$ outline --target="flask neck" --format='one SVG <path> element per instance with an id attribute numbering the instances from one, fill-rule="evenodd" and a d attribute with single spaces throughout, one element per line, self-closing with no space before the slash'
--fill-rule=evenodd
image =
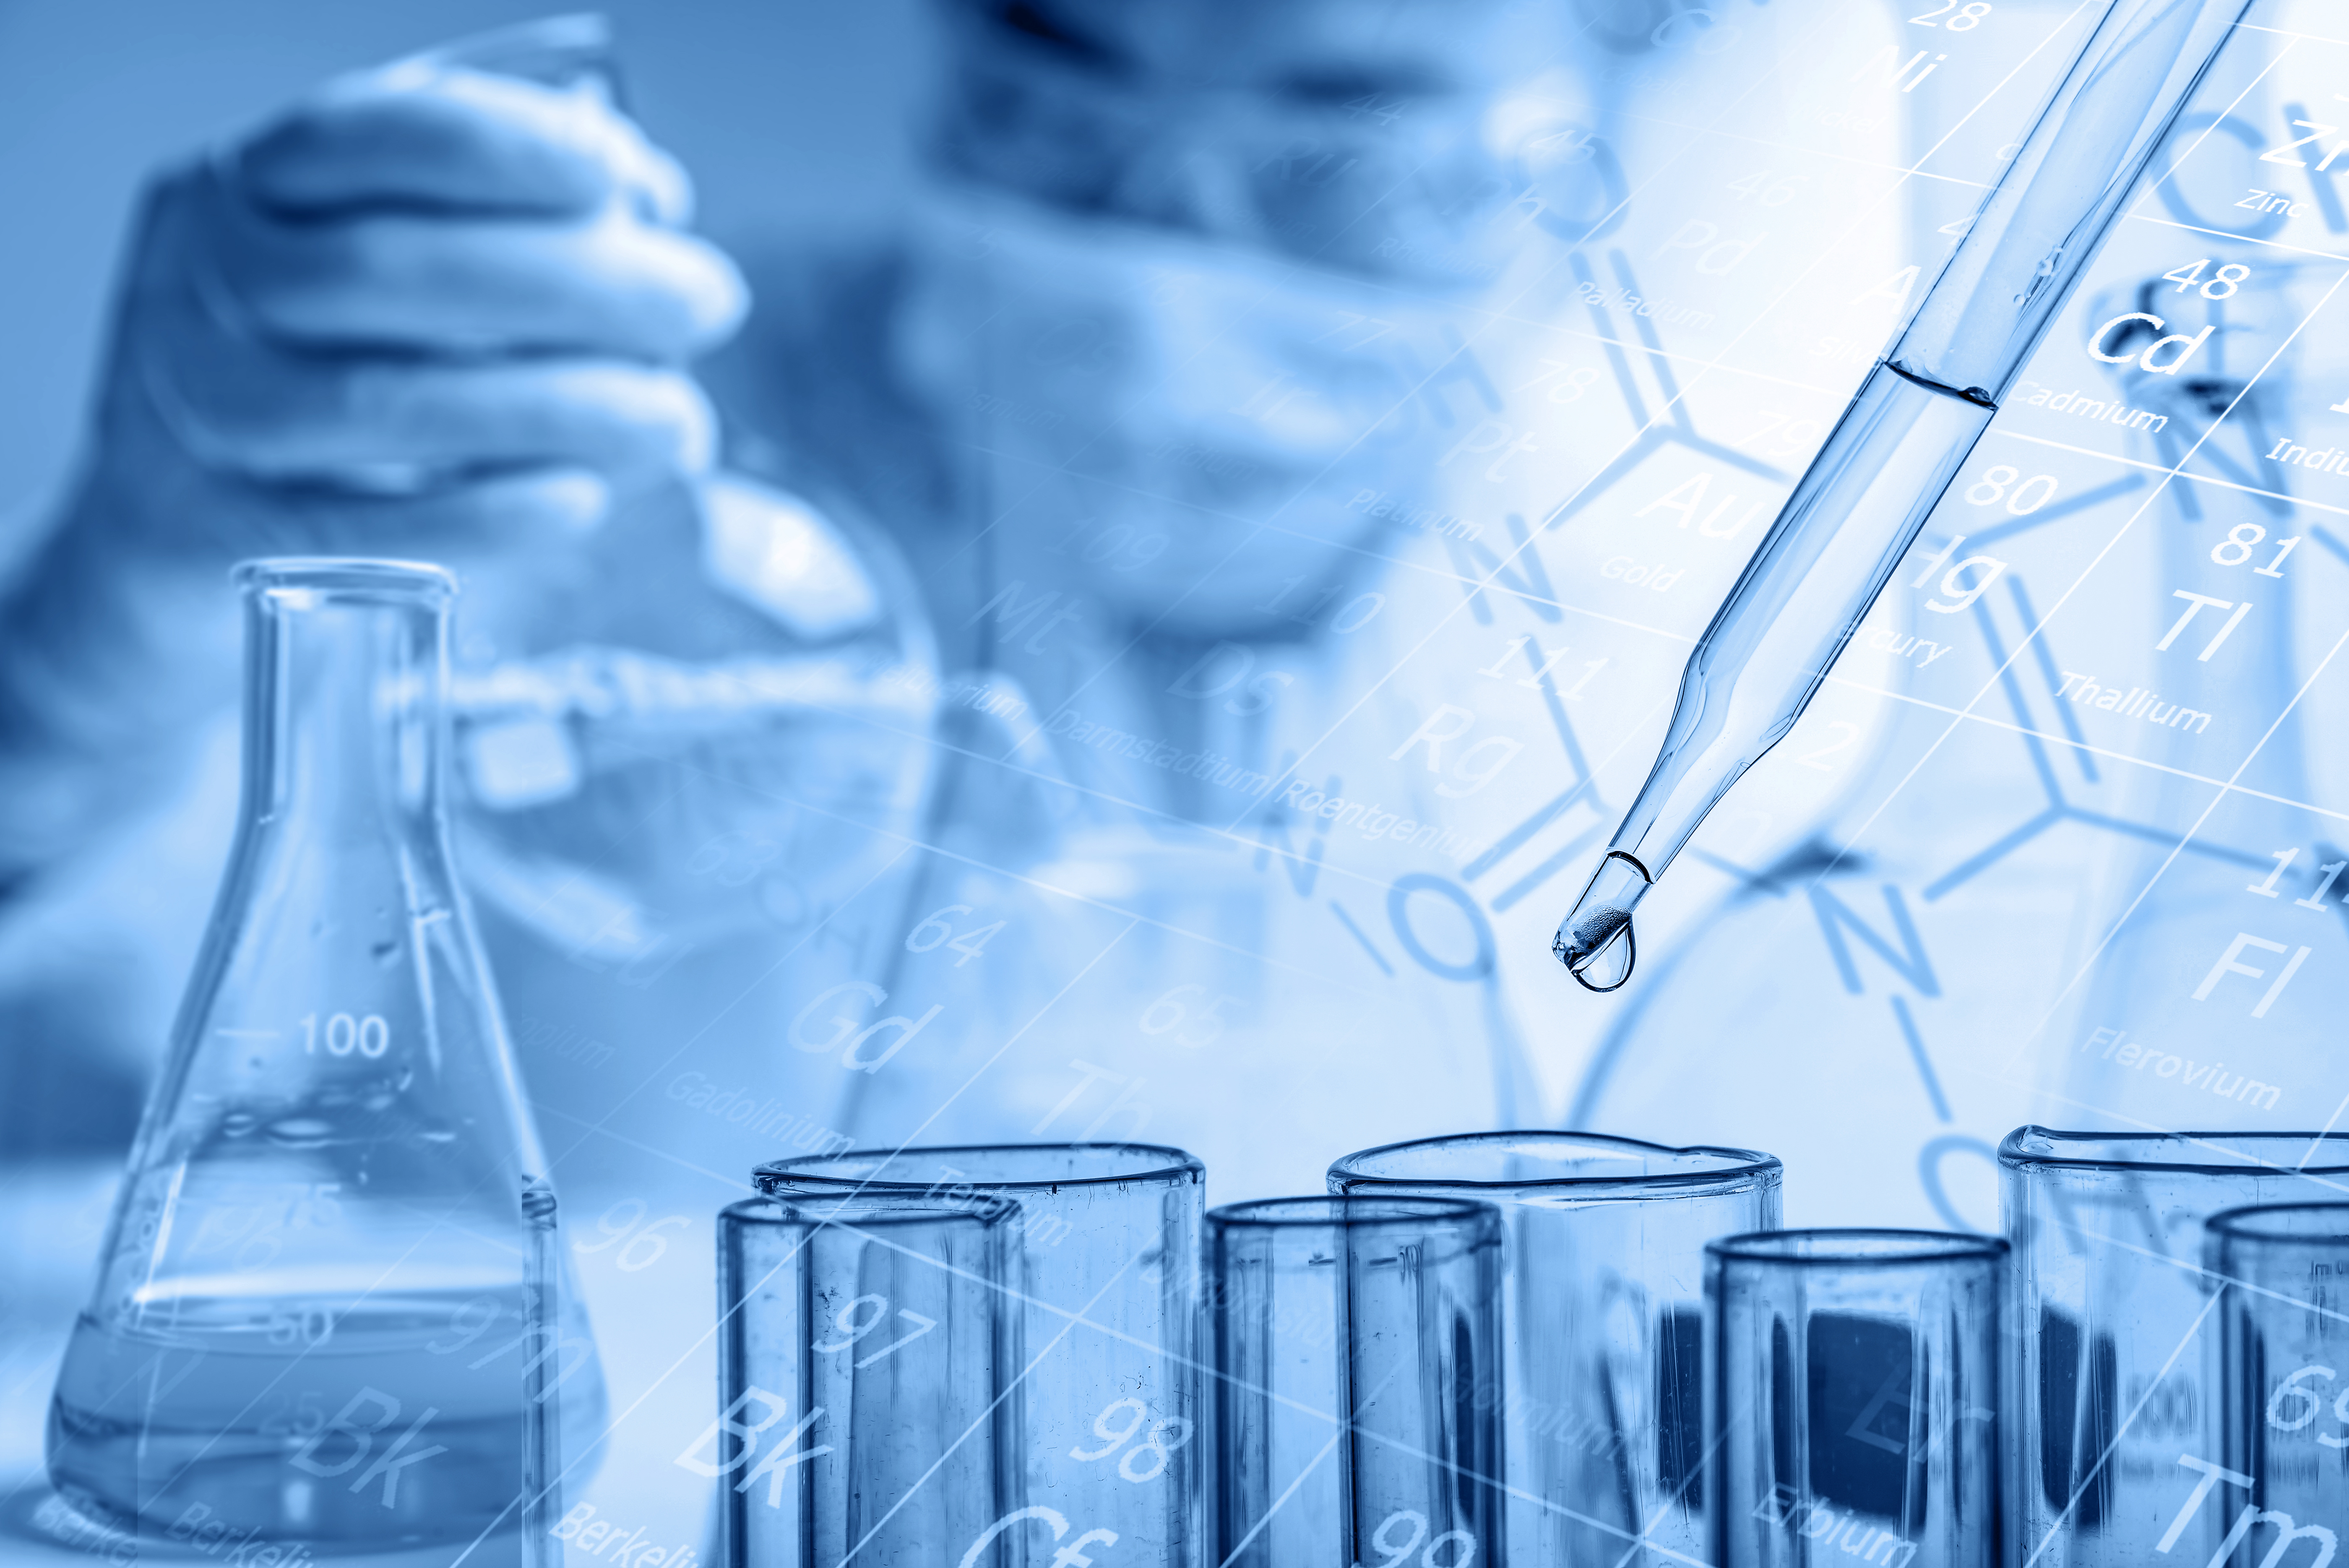
<path id="1" fill-rule="evenodd" d="M 366 568 L 359 563 L 269 563 L 247 569 L 244 581 L 247 624 L 243 826 L 248 835 L 296 835 L 321 846 L 397 840 L 437 857 L 442 836 L 448 581 L 430 568 Z"/>

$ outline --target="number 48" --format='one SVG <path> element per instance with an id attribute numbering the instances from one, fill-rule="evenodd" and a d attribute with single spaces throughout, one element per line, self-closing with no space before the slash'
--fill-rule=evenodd
<path id="1" fill-rule="evenodd" d="M 2202 297 L 2214 300 L 2229 298 L 2238 292 L 2239 286 L 2251 276 L 2251 269 L 2240 264 L 2225 264 L 2206 282 L 2201 279 L 2202 270 L 2209 265 L 2210 258 L 2202 258 L 2163 274 L 2164 279 L 2178 284 L 2175 292 L 2183 293 L 2199 284 Z"/>

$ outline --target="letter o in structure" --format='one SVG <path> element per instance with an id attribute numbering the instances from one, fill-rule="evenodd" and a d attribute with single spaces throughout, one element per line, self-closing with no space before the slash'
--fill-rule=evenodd
<path id="1" fill-rule="evenodd" d="M 1935 1210 L 1954 1230 L 1978 1231 L 1983 1228 L 1958 1212 L 1942 1185 L 1941 1168 L 1948 1156 L 1961 1151 L 1976 1154 L 1989 1163 L 1995 1173 L 1998 1151 L 1980 1138 L 1961 1134 L 1947 1134 L 1931 1139 L 1923 1146 L 1919 1158 L 1919 1176 L 1926 1194 Z"/>
<path id="2" fill-rule="evenodd" d="M 1438 977 L 1463 982 L 1483 979 L 1493 973 L 1497 950 L 1491 926 L 1470 896 L 1450 880 L 1427 873 L 1411 873 L 1397 878 L 1389 890 L 1387 904 L 1391 923 L 1401 944 L 1415 961 Z M 1413 893 L 1431 892 L 1459 909 L 1467 920 L 1475 945 L 1473 956 L 1466 962 L 1452 962 L 1432 954 L 1417 936 L 1411 920 L 1411 899 Z"/>

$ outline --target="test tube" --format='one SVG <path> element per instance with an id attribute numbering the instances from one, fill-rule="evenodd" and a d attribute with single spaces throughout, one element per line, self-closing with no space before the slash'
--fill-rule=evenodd
<path id="1" fill-rule="evenodd" d="M 1347 1564 L 1412 1561 L 1445 1568 L 1502 1560 L 1501 1426 L 1501 1215 L 1494 1204 L 1452 1199 L 1306 1197 L 1226 1206 L 1207 1214 L 1217 1522 L 1210 1561 L 1226 1568 L 1347 1568 Z"/>
<path id="2" fill-rule="evenodd" d="M 719 1480 L 727 1568 L 828 1568 L 853 1558 L 874 1568 L 927 1568 L 944 1542 L 971 1542 L 1016 1504 L 1017 1477 L 1002 1473 L 1019 1452 L 1019 1315 L 1000 1309 L 1019 1293 L 1018 1207 L 961 1208 L 897 1204 L 848 1197 L 799 1203 L 761 1198 L 732 1205 L 719 1214 L 720 1407 L 718 1419 L 677 1462 Z"/>
<path id="3" fill-rule="evenodd" d="M 2349 1135 L 2332 1133 L 2094 1133 L 2023 1127 L 2008 1135 L 2000 1150 L 2002 1222 L 2013 1250 L 2014 1341 L 2006 1403 L 2017 1469 L 2007 1490 L 2008 1534 L 2024 1568 L 2138 1568 L 2176 1560 L 2171 1528 L 2189 1502 L 2208 1503 L 2209 1475 L 2180 1460 L 2180 1454 L 2209 1460 L 2218 1298 L 2204 1288 L 2201 1261 L 2204 1220 L 2226 1209 L 2337 1195 L 2349 1177 Z"/>
<path id="4" fill-rule="evenodd" d="M 1708 1244 L 1708 1484 L 1716 1495 L 1714 1547 L 1705 1561 L 1727 1568 L 1997 1568 L 2000 1560 L 1998 1398 L 2007 1242 L 1994 1237 L 1896 1230 L 1814 1230 L 1755 1233 Z"/>
<path id="5" fill-rule="evenodd" d="M 1018 1255 L 1019 1284 L 999 1309 L 1017 1318 L 1018 1357 L 1009 1373 L 1021 1407 L 1019 1435 L 1006 1460 L 1005 1508 L 970 1538 L 932 1538 L 929 1561 L 978 1568 L 1049 1561 L 1072 1568 L 1100 1558 L 1103 1568 L 1189 1568 L 1200 1542 L 1198 1292 L 1205 1169 L 1182 1150 L 1146 1145 L 1036 1144 L 873 1150 L 785 1159 L 759 1167 L 754 1178 L 763 1194 L 803 1209 L 852 1198 L 870 1210 L 955 1208 L 995 1214 Z"/>
<path id="6" fill-rule="evenodd" d="M 1769 1155 L 1729 1147 L 1672 1148 L 1630 1139 L 1563 1132 L 1501 1132 L 1457 1136 L 1378 1147 L 1345 1157 L 1330 1168 L 1330 1190 L 1348 1196 L 1464 1198 L 1498 1204 L 1503 1222 L 1503 1470 L 1509 1491 L 1506 1549 L 1484 1563 L 1560 1564 L 1619 1568 L 1702 1561 L 1709 1544 L 1701 1461 L 1703 1244 L 1723 1236 L 1778 1226 L 1782 1166 Z"/>
<path id="7" fill-rule="evenodd" d="M 1860 388 L 1692 652 L 1659 756 L 1585 890 L 1554 937 L 1554 952 L 1589 990 L 1611 991 L 1629 979 L 1634 961 L 1632 913 L 1717 801 L 1790 730 L 1978 441 L 2248 3 L 2244 0 L 2112 0 L 1910 322 Z"/>
<path id="8" fill-rule="evenodd" d="M 2239 1208 L 2216 1214 L 2206 1222 L 2204 1264 L 2219 1303 L 2220 1345 L 2215 1449 L 2181 1455 L 2178 1477 L 2193 1484 L 2162 1542 L 2185 1568 L 2206 1563 L 2234 1568 L 2310 1568 L 2333 1557 L 2349 1509 L 2349 1320 L 2342 1283 L 2349 1281 L 2349 1202 L 2331 1201 Z"/>

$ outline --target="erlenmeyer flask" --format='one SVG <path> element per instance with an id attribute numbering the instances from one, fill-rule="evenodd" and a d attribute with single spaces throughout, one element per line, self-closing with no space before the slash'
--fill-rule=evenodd
<path id="1" fill-rule="evenodd" d="M 243 807 L 227 874 L 112 1216 L 94 1298 L 76 1326 L 51 1407 L 47 1447 L 52 1480 L 74 1505 L 132 1529 L 377 1545 L 470 1540 L 495 1525 L 532 1524 L 558 1473 L 556 1396 L 587 1431 L 601 1429 L 602 1376 L 554 1230 L 554 1197 L 511 1062 L 495 997 L 450 863 L 443 809 L 447 614 L 455 584 L 438 567 L 364 560 L 278 559 L 241 566 L 247 629 Z"/>

